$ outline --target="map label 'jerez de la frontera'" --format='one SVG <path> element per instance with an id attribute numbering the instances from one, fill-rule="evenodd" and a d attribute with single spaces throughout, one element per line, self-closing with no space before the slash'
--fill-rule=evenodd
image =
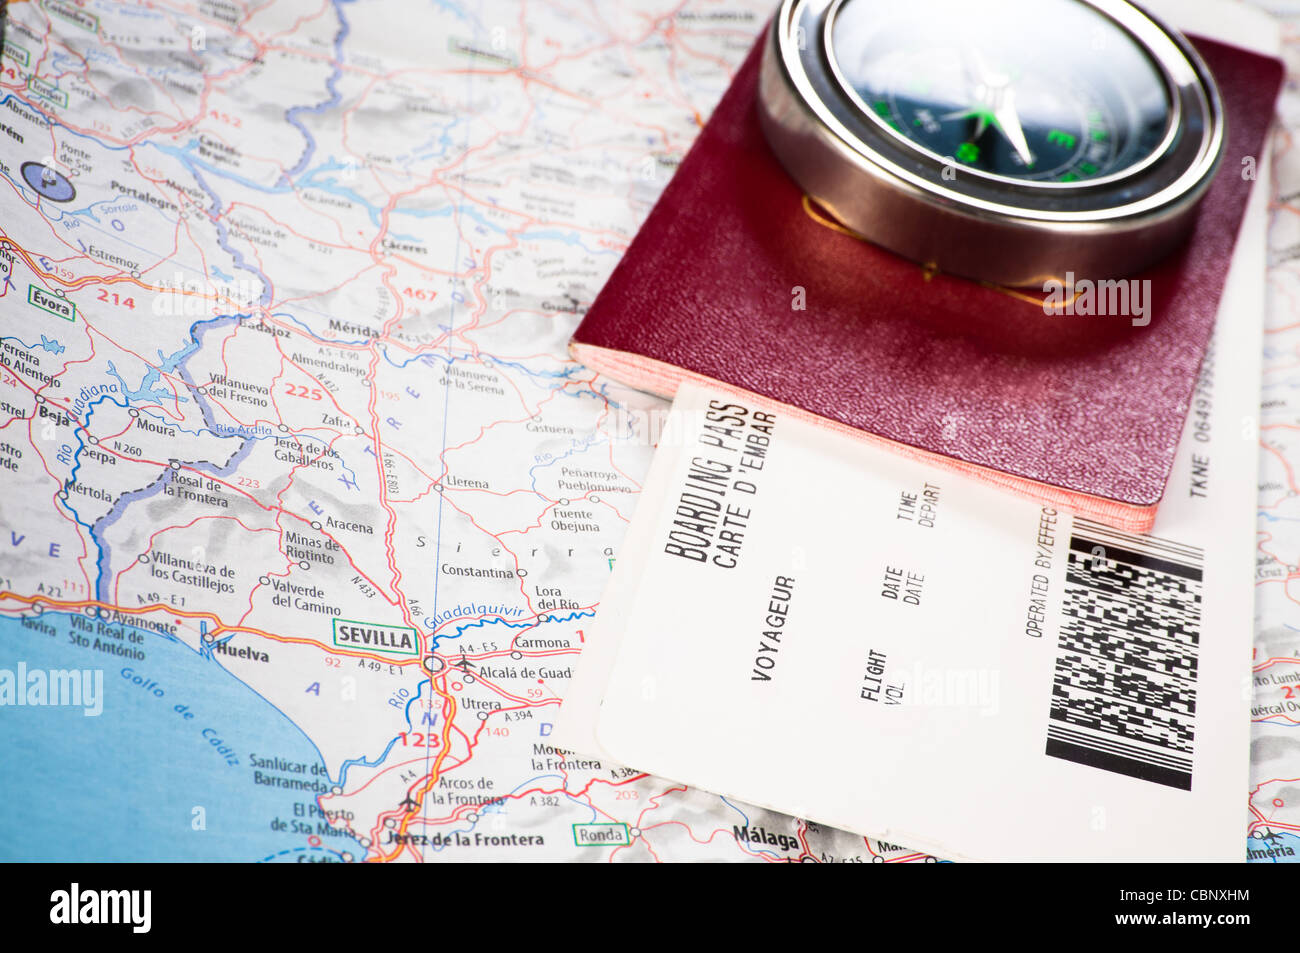
<path id="1" fill-rule="evenodd" d="M 333 622 L 333 642 L 339 647 L 374 651 L 397 655 L 418 656 L 418 644 L 415 628 L 388 625 L 335 618 Z"/>

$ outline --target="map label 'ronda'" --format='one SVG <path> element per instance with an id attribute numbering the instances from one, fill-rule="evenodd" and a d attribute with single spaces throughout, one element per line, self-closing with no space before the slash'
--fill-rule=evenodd
<path id="1" fill-rule="evenodd" d="M 368 650 L 403 656 L 418 656 L 418 642 L 415 628 L 335 618 L 333 622 L 333 640 L 335 645 L 344 648 Z"/>
<path id="2" fill-rule="evenodd" d="M 572 825 L 574 844 L 579 847 L 592 846 L 628 846 L 631 842 L 629 829 L 626 823 L 580 823 Z"/>

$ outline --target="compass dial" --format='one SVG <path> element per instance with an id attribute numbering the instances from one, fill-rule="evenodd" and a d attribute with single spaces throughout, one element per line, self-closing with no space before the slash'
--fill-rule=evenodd
<path id="1" fill-rule="evenodd" d="M 836 76 L 862 110 L 917 147 L 974 172 L 1020 180 L 1064 183 L 1081 182 L 1122 173 L 1139 165 L 1162 145 L 1173 120 L 1172 99 L 1163 75 L 1142 47 L 1114 21 L 1075 0 L 1004 0 L 980 5 L 952 0 L 931 0 L 922 11 L 913 4 L 881 16 L 881 3 L 844 3 L 829 26 L 831 60 Z"/>
<path id="2" fill-rule="evenodd" d="M 1106 279 L 1138 272 L 1174 252 L 1188 235 L 1223 157 L 1227 123 L 1214 78 L 1190 41 L 1126 0 L 782 0 L 762 56 L 758 117 L 773 153 L 804 193 L 857 235 L 911 260 L 951 274 L 1016 287 L 1038 286 L 1062 274 Z"/>

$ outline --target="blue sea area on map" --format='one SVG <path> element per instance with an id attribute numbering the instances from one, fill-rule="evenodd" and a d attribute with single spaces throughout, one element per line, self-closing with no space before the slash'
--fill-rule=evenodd
<path id="1" fill-rule="evenodd" d="M 95 650 L 96 633 L 75 629 L 67 613 L 46 612 L 35 618 L 40 629 L 11 618 L 0 619 L 0 669 L 17 673 L 20 661 L 28 672 L 71 669 L 103 671 L 103 711 L 88 717 L 80 707 L 0 706 L 0 860 L 101 861 L 207 860 L 224 861 L 325 861 L 365 855 L 353 837 L 323 833 L 325 819 L 312 813 L 317 793 L 255 783 L 252 757 L 306 765 L 304 774 L 262 768 L 262 775 L 304 779 L 331 787 L 320 753 L 303 732 L 271 703 L 206 656 L 168 635 L 105 622 L 138 640 L 144 661 Z M 88 645 L 73 644 L 73 635 L 86 639 Z"/>
<path id="2" fill-rule="evenodd" d="M 1300 863 L 1300 837 L 1288 832 L 1261 832 L 1265 836 L 1252 836 L 1247 839 L 1248 862 L 1257 863 Z"/>

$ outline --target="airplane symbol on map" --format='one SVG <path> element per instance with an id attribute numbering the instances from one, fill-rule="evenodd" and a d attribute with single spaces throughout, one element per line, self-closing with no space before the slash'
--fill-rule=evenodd
<path id="1" fill-rule="evenodd" d="M 460 661 L 455 665 L 460 669 L 467 672 L 475 667 L 475 666 L 466 656 L 462 649 Z"/>
<path id="2" fill-rule="evenodd" d="M 411 798 L 408 794 L 399 805 L 401 807 L 405 810 L 405 813 L 414 813 L 418 807 L 418 802 Z"/>
<path id="3" fill-rule="evenodd" d="M 1281 836 L 1278 832 L 1267 831 L 1262 834 L 1256 832 L 1257 837 L 1271 845 L 1281 840 Z"/>

